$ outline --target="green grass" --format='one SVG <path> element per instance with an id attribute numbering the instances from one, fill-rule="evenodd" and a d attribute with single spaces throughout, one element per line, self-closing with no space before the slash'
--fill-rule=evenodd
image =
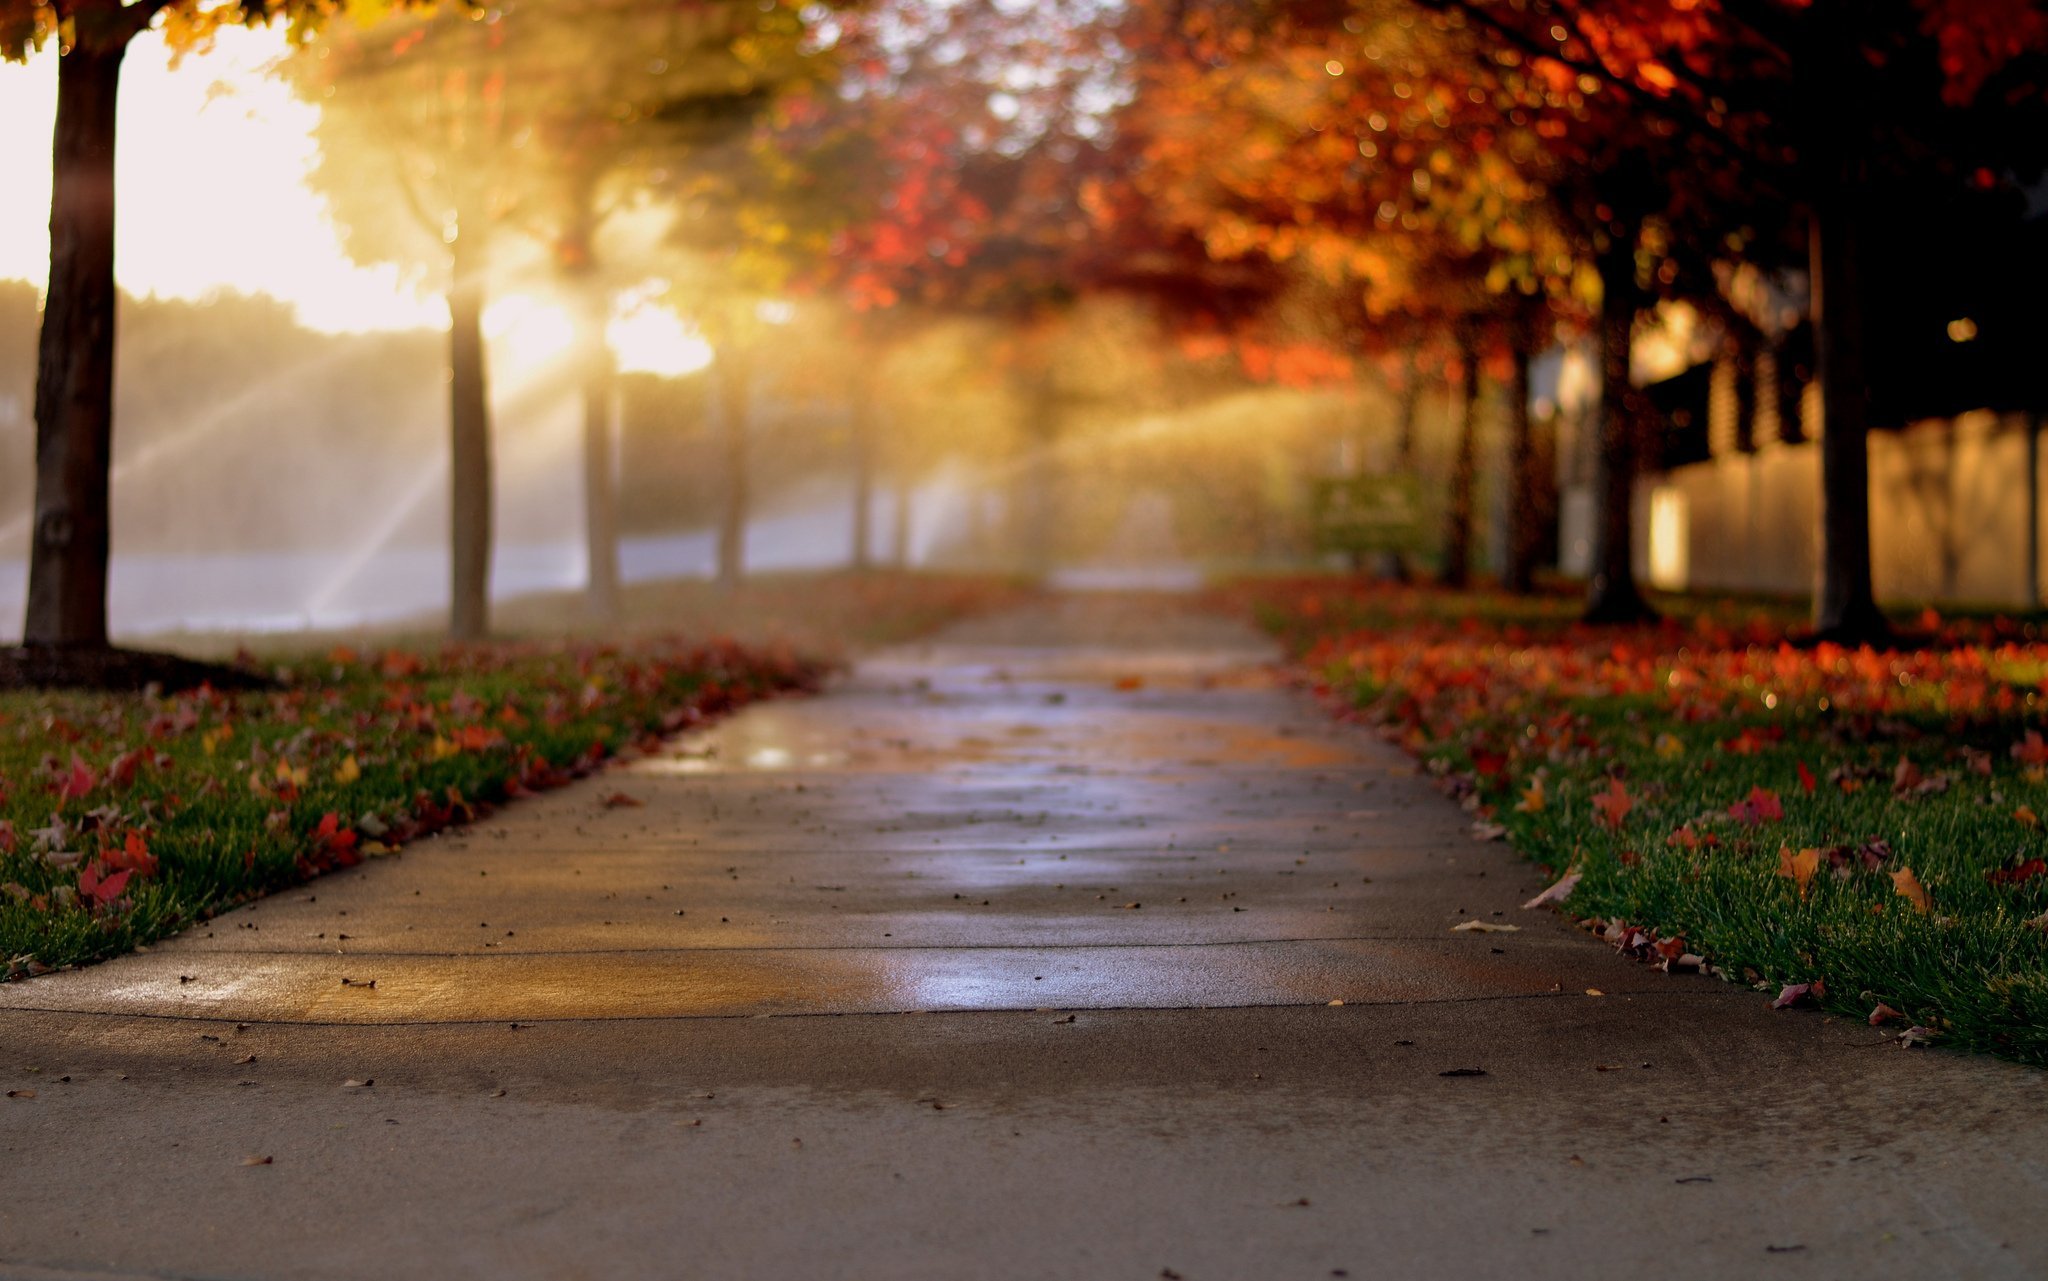
<path id="1" fill-rule="evenodd" d="M 1367 589 L 1317 582 L 1250 585 L 1234 597 L 1289 643 L 1336 709 L 1384 727 L 1423 759 L 1445 787 L 1534 861 L 1582 875 L 1564 907 L 1656 960 L 1650 941 L 1698 955 L 1721 975 L 1766 991 L 1822 980 L 1824 1009 L 1862 1018 L 1882 1002 L 1947 1043 L 2048 1065 L 2048 863 L 2048 839 L 2032 816 L 2048 816 L 2048 770 L 2024 753 L 2027 733 L 2048 731 L 2048 647 L 2034 638 L 2034 624 L 1980 617 L 1949 627 L 1938 646 L 1899 655 L 1784 646 L 1785 613 L 1752 603 L 1694 602 L 1683 621 L 1616 631 L 1574 627 L 1573 600 Z M 1758 788 L 1776 798 L 1783 816 L 1750 822 L 1730 811 Z M 1593 798 L 1618 786 L 1632 804 L 1617 825 L 1604 819 Z M 1894 879 L 1909 869 L 1928 895 L 1924 912 Z M 1821 852 L 1802 893 L 1797 858 L 1806 850 Z"/>
<path id="2" fill-rule="evenodd" d="M 661 733 L 681 729 L 760 697 L 809 687 L 821 673 L 814 663 L 732 646 L 643 642 L 621 647 L 567 644 L 455 648 L 425 656 L 402 650 L 364 659 L 346 652 L 285 662 L 281 692 L 230 695 L 201 691 L 173 696 L 14 692 L 0 695 L 0 971 L 11 977 L 99 959 L 148 942 L 241 901 L 401 845 L 523 793 L 558 785 Z"/>

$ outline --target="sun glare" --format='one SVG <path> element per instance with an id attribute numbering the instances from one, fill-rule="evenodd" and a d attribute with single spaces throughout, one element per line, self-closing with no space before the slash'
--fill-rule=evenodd
<path id="1" fill-rule="evenodd" d="M 117 279 L 131 294 L 196 299 L 224 290 L 268 294 L 292 304 L 307 327 L 330 332 L 445 326 L 445 304 L 408 287 L 395 268 L 360 268 L 345 257 L 322 203 L 303 183 L 316 149 L 311 134 L 318 112 L 262 70 L 286 49 L 281 31 L 228 29 L 205 54 L 188 56 L 175 67 L 161 38 L 151 33 L 136 42 L 124 62 L 117 175 L 121 204 L 117 235 Z M 0 277 L 43 282 L 47 272 L 51 129 L 54 121 L 56 57 L 47 51 L 24 65 L 0 64 L 0 169 L 11 176 L 0 206 Z"/>
<path id="2" fill-rule="evenodd" d="M 711 365 L 715 353 L 707 341 L 672 311 L 645 297 L 634 299 L 610 321 L 606 335 L 622 372 L 639 372 L 675 378 L 699 371 Z"/>

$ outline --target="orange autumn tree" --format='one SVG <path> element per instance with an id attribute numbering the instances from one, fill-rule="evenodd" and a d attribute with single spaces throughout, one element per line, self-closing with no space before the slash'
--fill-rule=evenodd
<path id="1" fill-rule="evenodd" d="M 1524 391 L 1529 350 L 1555 306 L 1569 310 L 1583 283 L 1569 241 L 1559 232 L 1540 181 L 1541 143 L 1525 121 L 1505 119 L 1483 45 L 1397 0 L 1337 7 L 1282 4 L 1151 6 L 1138 96 L 1129 118 L 1147 140 L 1137 182 L 1163 216 L 1195 230 L 1219 260 L 1257 254 L 1285 263 L 1332 294 L 1329 317 L 1351 342 L 1371 350 L 1441 341 L 1453 348 L 1460 426 L 1445 512 L 1443 578 L 1462 584 L 1469 574 L 1476 469 L 1475 396 L 1481 359 L 1491 349 L 1510 354 Z M 1520 484 L 1511 484 L 1509 581 L 1526 586 L 1531 546 Z M 1526 394 L 1511 421 L 1516 465 L 1528 466 Z M 1207 142 L 1216 135 L 1240 140 L 1220 154 Z M 1414 388 L 1403 386 L 1402 401 L 1412 407 Z"/>
<path id="2" fill-rule="evenodd" d="M 2048 125 L 2042 118 L 2044 62 L 2048 62 L 2048 9 L 2031 0 L 1419 0 L 1493 42 L 1500 52 L 1631 113 L 1671 144 L 1646 154 L 1646 176 L 1678 226 L 1690 219 L 1700 243 L 1737 228 L 1722 176 L 1777 199 L 1787 221 L 1802 221 L 1822 406 L 1821 555 L 1813 618 L 1818 636 L 1852 642 L 1885 639 L 1890 630 L 1874 599 L 1870 558 L 1867 435 L 1873 373 L 1864 360 L 1874 318 L 1887 310 L 1882 283 L 1871 289 L 1876 255 L 1868 240 L 1876 212 L 1901 198 L 1939 205 L 1945 191 L 2016 191 L 2040 171 Z M 1769 228 L 1744 249 L 1767 254 Z M 1561 163 L 1577 166 L 1585 157 L 1565 153 Z"/>

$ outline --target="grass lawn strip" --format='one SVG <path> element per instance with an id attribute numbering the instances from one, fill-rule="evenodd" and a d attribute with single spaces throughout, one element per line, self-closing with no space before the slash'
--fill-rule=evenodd
<path id="1" fill-rule="evenodd" d="M 2048 651 L 2035 626 L 1990 620 L 1940 627 L 1938 645 L 1902 653 L 1787 646 L 1783 618 L 1724 608 L 1647 628 L 1587 630 L 1568 621 L 1577 602 L 1334 585 L 1326 581 L 1245 585 L 1231 595 L 1289 643 L 1321 691 L 1343 714 L 1379 725 L 1415 754 L 1474 815 L 1477 836 L 1499 835 L 1559 875 L 1577 874 L 1563 905 L 1628 952 L 1671 969 L 1699 965 L 1777 997 L 1891 1027 L 1907 1045 L 1932 1040 L 2048 1065 L 2048 741 Z"/>
<path id="2" fill-rule="evenodd" d="M 587 644 L 451 648 L 429 655 L 397 649 L 369 657 L 346 650 L 281 665 L 282 691 L 232 694 L 206 689 L 170 696 L 13 692 L 0 695 L 0 968 L 10 979 L 101 959 L 152 941 L 243 901 L 366 858 L 394 853 L 409 840 L 475 817 L 507 799 L 561 785 L 616 756 L 766 696 L 814 688 L 824 671 L 813 662 L 732 645 L 645 641 L 623 646 Z"/>

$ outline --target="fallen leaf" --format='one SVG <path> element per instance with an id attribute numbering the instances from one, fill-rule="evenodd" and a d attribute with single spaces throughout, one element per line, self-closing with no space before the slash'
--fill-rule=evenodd
<path id="1" fill-rule="evenodd" d="M 1783 810 L 1777 794 L 1760 787 L 1753 787 L 1748 796 L 1730 806 L 1727 812 L 1739 821 L 1752 825 L 1759 825 L 1765 822 L 1777 821 L 1783 818 Z"/>
<path id="2" fill-rule="evenodd" d="M 1826 989 L 1823 981 L 1815 980 L 1805 983 L 1784 985 L 1778 996 L 1772 1003 L 1771 1009 L 1783 1009 L 1804 1003 L 1816 1003 L 1825 996 Z"/>
<path id="3" fill-rule="evenodd" d="M 1796 763 L 1797 774 L 1803 791 L 1809 794 L 1813 793 L 1817 786 L 1817 779 L 1803 761 Z"/>
<path id="4" fill-rule="evenodd" d="M 1507 834 L 1507 828 L 1502 825 L 1486 822 L 1475 822 L 1470 829 L 1470 833 L 1473 839 L 1484 842 L 1499 840 L 1504 838 Z"/>
<path id="5" fill-rule="evenodd" d="M 15 1089 L 6 1092 L 6 1097 L 31 1100 L 37 1098 L 37 1092 L 32 1089 Z"/>
<path id="6" fill-rule="evenodd" d="M 1685 744 L 1673 734 L 1666 732 L 1658 734 L 1654 742 L 1654 752 L 1661 759 L 1669 760 L 1681 757 L 1685 754 Z"/>
<path id="7" fill-rule="evenodd" d="M 2042 825 L 2042 820 L 2030 806 L 2022 805 L 2015 809 L 2014 818 L 2028 828 L 2038 830 Z"/>
<path id="8" fill-rule="evenodd" d="M 1800 898 L 1804 900 L 1821 861 L 1822 853 L 1818 848 L 1803 848 L 1795 854 L 1789 846 L 1781 846 L 1777 876 L 1795 880 Z"/>
<path id="9" fill-rule="evenodd" d="M 1579 872 L 1573 871 L 1567 873 L 1539 894 L 1522 905 L 1524 910 L 1529 910 L 1551 903 L 1561 903 L 1572 893 L 1582 876 Z"/>
<path id="10" fill-rule="evenodd" d="M 1584 990 L 1584 995 L 1591 997 L 1604 997 L 1605 994 L 1603 990 L 1596 988 L 1588 988 Z"/>
<path id="11" fill-rule="evenodd" d="M 604 798 L 603 804 L 609 808 L 617 808 L 640 807 L 644 806 L 645 802 L 623 792 L 614 792 Z"/>
<path id="12" fill-rule="evenodd" d="M 1900 1033 L 1897 1039 L 1901 1049 L 1929 1043 L 1940 1034 L 1935 1030 L 1924 1026 L 1913 1026 Z"/>
<path id="13" fill-rule="evenodd" d="M 344 1081 L 343 1088 L 371 1088 L 374 1084 L 374 1079 L 355 1079 L 351 1078 Z"/>
<path id="14" fill-rule="evenodd" d="M 1523 792 L 1520 800 L 1514 808 L 1517 812 L 1528 813 L 1541 813 L 1547 805 L 1547 797 L 1543 778 L 1537 777 L 1532 779 Z"/>
<path id="15" fill-rule="evenodd" d="M 1891 874 L 1896 894 L 1909 900 L 1920 913 L 1925 914 L 1931 912 L 1932 905 L 1930 897 L 1911 867 L 1904 867 Z"/>
<path id="16" fill-rule="evenodd" d="M 1903 1013 L 1887 1004 L 1880 1002 L 1873 1009 L 1869 1015 L 1867 1021 L 1870 1026 L 1875 1027 L 1880 1026 L 1889 1021 L 1904 1019 Z"/>
<path id="17" fill-rule="evenodd" d="M 1593 796 L 1592 805 L 1600 821 L 1611 830 L 1619 830 L 1635 802 L 1620 779 L 1610 777 L 1605 791 Z"/>
<path id="18" fill-rule="evenodd" d="M 1452 927 L 1450 932 L 1499 933 L 1519 932 L 1520 926 L 1509 924 L 1491 923 L 1475 919 Z"/>
<path id="19" fill-rule="evenodd" d="M 240 1164 L 245 1167 L 273 1165 L 273 1158 L 268 1155 L 251 1155 L 243 1158 Z"/>

